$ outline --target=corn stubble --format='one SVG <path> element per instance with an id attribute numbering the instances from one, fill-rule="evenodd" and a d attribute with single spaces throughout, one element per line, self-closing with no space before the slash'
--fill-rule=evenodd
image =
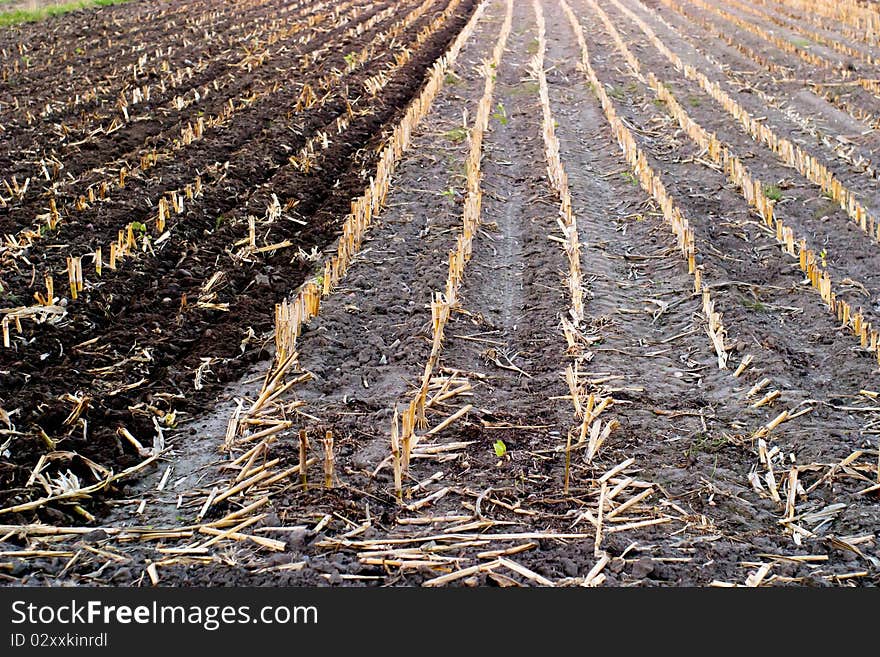
<path id="1" fill-rule="evenodd" d="M 495 73 L 500 65 L 505 45 L 511 30 L 513 5 L 512 0 L 507 0 L 505 18 L 490 59 L 482 64 L 481 69 L 485 79 L 483 91 L 469 135 L 469 150 L 466 162 L 466 193 L 463 210 L 461 230 L 457 236 L 455 249 L 450 252 L 447 278 L 444 292 L 435 292 L 431 301 L 432 338 L 431 351 L 426 363 L 416 392 L 401 413 L 395 405 L 392 430 L 392 456 L 398 499 L 403 495 L 397 481 L 407 477 L 411 452 L 419 443 L 418 429 L 427 429 L 426 406 L 428 391 L 442 351 L 445 327 L 458 300 L 457 296 L 463 279 L 466 266 L 471 257 L 475 232 L 480 224 L 482 198 L 481 183 L 481 162 L 484 136 L 487 129 L 492 109 L 495 84 Z"/>
<path id="2" fill-rule="evenodd" d="M 275 307 L 275 338 L 276 354 L 272 369 L 266 373 L 266 380 L 258 397 L 246 411 L 240 406 L 230 417 L 227 430 L 226 449 L 241 441 L 254 440 L 255 434 L 249 433 L 250 421 L 275 422 L 274 427 L 279 427 L 276 415 L 286 413 L 283 407 L 275 408 L 278 399 L 295 385 L 311 379 L 309 373 L 299 374 L 285 382 L 287 374 L 298 370 L 297 341 L 305 325 L 320 312 L 321 299 L 333 293 L 359 251 L 374 218 L 385 206 L 393 173 L 403 155 L 412 145 L 413 132 L 426 116 L 465 43 L 471 36 L 485 9 L 485 3 L 481 3 L 444 55 L 437 59 L 429 70 L 426 83 L 419 94 L 409 105 L 401 120 L 383 146 L 375 171 L 362 195 L 352 200 L 350 213 L 345 217 L 335 251 L 323 264 L 316 275 L 303 284 L 292 300 L 285 300 Z M 418 34 L 417 41 L 421 45 L 450 17 L 460 3 L 455 1 Z M 332 487 L 335 474 L 332 433 L 325 436 L 325 486 Z M 308 486 L 306 470 L 308 443 L 306 433 L 303 429 L 300 433 L 300 463 L 298 470 L 303 488 Z M 402 31 L 431 4 L 426 2 L 406 18 L 396 24 L 395 29 Z M 408 464 L 412 429 L 401 441 L 407 454 L 404 462 Z M 349 115 L 338 128 L 342 131 L 353 115 L 349 105 Z M 296 167 L 302 167 L 302 153 L 291 164 Z M 354 66 L 361 55 L 349 59 L 349 66 Z M 273 436 L 284 428 L 272 428 Z M 397 60 L 405 62 L 412 55 L 407 55 Z M 252 237 L 249 245 L 256 246 Z"/>
<path id="3" fill-rule="evenodd" d="M 766 196 L 767 184 L 753 176 L 745 165 L 713 133 L 709 133 L 688 115 L 669 88 L 650 73 L 642 77 L 640 64 L 623 41 L 603 10 L 590 0 L 612 34 L 618 47 L 625 55 L 632 70 L 650 86 L 687 135 L 706 152 L 740 190 L 744 199 L 755 208 L 767 227 L 773 230 L 776 239 L 785 252 L 798 259 L 798 265 L 829 310 L 860 341 L 860 347 L 870 349 L 880 365 L 879 333 L 866 321 L 860 309 L 855 309 L 834 292 L 830 275 L 815 252 L 807 247 L 805 239 L 797 237 L 792 229 L 774 212 L 775 202 Z M 757 121 L 714 83 L 693 67 L 686 64 L 659 39 L 650 27 L 616 0 L 611 1 L 637 23 L 656 47 L 687 77 L 698 81 L 706 92 L 720 104 L 749 131 L 755 140 L 765 144 L 789 165 L 816 184 L 850 214 L 861 230 L 876 240 L 880 226 L 855 198 L 825 166 L 786 139 L 780 138 L 762 122 Z"/>
<path id="4" fill-rule="evenodd" d="M 615 419 L 607 422 L 603 428 L 599 415 L 613 404 L 612 396 L 598 397 L 592 393 L 586 393 L 579 381 L 578 365 L 583 354 L 579 329 L 584 320 L 583 281 L 580 262 L 581 248 L 576 217 L 573 212 L 568 178 L 560 154 L 560 143 L 555 130 L 555 122 L 550 105 L 548 85 L 544 66 L 546 47 L 546 23 L 540 0 L 532 0 L 538 27 L 538 50 L 531 62 L 532 77 L 538 80 L 538 92 L 542 113 L 542 133 L 548 180 L 559 201 L 557 223 L 564 237 L 562 242 L 568 264 L 568 274 L 566 278 L 570 304 L 567 315 L 561 317 L 561 325 L 568 344 L 568 355 L 574 359 L 574 363 L 567 365 L 564 374 L 576 420 L 580 422 L 579 429 L 568 431 L 564 452 L 563 494 L 569 495 L 572 453 L 586 446 L 586 460 L 589 464 L 597 454 L 605 441 L 619 424 Z"/>

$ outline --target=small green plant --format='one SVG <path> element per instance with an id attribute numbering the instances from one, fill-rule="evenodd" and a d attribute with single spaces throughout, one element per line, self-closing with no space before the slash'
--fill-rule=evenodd
<path id="1" fill-rule="evenodd" d="M 750 298 L 744 297 L 742 300 L 742 305 L 746 308 L 755 312 L 765 312 L 768 310 L 767 306 L 756 298 Z"/>
<path id="2" fill-rule="evenodd" d="M 448 72 L 444 79 L 445 84 L 450 85 L 456 85 L 461 83 L 461 79 L 456 75 L 452 72 Z"/>
<path id="3" fill-rule="evenodd" d="M 638 180 L 634 174 L 630 172 L 626 171 L 621 173 L 621 176 L 624 180 L 633 185 L 638 185 Z"/>
<path id="4" fill-rule="evenodd" d="M 0 299 L 3 299 L 5 304 L 6 303 L 10 304 L 14 306 L 21 305 L 19 297 L 11 291 L 7 290 L 0 281 Z"/>
<path id="5" fill-rule="evenodd" d="M 534 55 L 538 52 L 539 44 L 538 39 L 534 38 L 527 47 L 527 52 Z"/>
<path id="6" fill-rule="evenodd" d="M 146 225 L 137 221 L 131 223 L 132 230 L 141 234 L 145 234 L 147 230 Z"/>
<path id="7" fill-rule="evenodd" d="M 355 64 L 356 58 L 356 54 L 353 52 L 344 56 L 344 59 L 349 67 L 353 67 Z"/>
<path id="8" fill-rule="evenodd" d="M 624 100 L 626 96 L 625 91 L 622 87 L 611 86 L 608 94 L 613 98 L 617 100 Z"/>
<path id="9" fill-rule="evenodd" d="M 85 52 L 83 48 L 79 47 L 78 46 L 75 50 L 75 54 L 79 55 L 83 55 L 84 53 Z"/>
<path id="10" fill-rule="evenodd" d="M 493 113 L 492 118 L 498 121 L 501 125 L 506 126 L 509 120 L 503 103 L 499 102 L 496 107 L 495 113 Z"/>
<path id="11" fill-rule="evenodd" d="M 704 453 L 713 454 L 719 452 L 729 441 L 726 436 L 713 437 L 707 434 L 700 433 L 695 436 L 693 441 L 687 451 L 687 455 L 692 457 L 700 453 Z"/>
<path id="12" fill-rule="evenodd" d="M 778 201 L 782 199 L 782 190 L 778 186 L 774 185 L 769 185 L 764 187 L 764 193 L 767 198 L 774 201 Z"/>
<path id="13" fill-rule="evenodd" d="M 493 444 L 494 451 L 497 457 L 502 458 L 507 454 L 507 449 L 506 445 L 502 440 L 498 439 Z"/>
<path id="14" fill-rule="evenodd" d="M 827 267 L 827 251 L 824 247 L 820 252 L 819 255 L 821 262 L 821 263 L 823 267 Z"/>
<path id="15" fill-rule="evenodd" d="M 225 217 L 221 216 L 218 216 L 215 220 L 215 231 L 217 231 L 225 221 Z"/>
<path id="16" fill-rule="evenodd" d="M 448 140 L 456 144 L 462 143 L 466 139 L 468 135 L 468 131 L 463 127 L 458 127 L 444 133 L 444 137 Z"/>
<path id="17" fill-rule="evenodd" d="M 451 187 L 441 192 L 441 195 L 447 197 L 450 201 L 454 203 L 456 194 L 455 189 Z"/>
<path id="18" fill-rule="evenodd" d="M 797 37 L 791 39 L 790 42 L 793 45 L 799 48 L 806 49 L 812 45 L 811 41 L 804 38 Z"/>
<path id="19" fill-rule="evenodd" d="M 689 103 L 691 107 L 699 107 L 701 104 L 701 100 L 698 96 L 690 95 L 688 98 L 688 103 Z"/>

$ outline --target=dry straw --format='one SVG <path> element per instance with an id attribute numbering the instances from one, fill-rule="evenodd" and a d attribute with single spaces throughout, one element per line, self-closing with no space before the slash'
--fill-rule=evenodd
<path id="1" fill-rule="evenodd" d="M 334 485 L 335 464 L 334 449 L 334 439 L 332 431 L 328 430 L 325 434 L 323 441 L 324 449 L 324 488 L 331 489 Z"/>
<path id="2" fill-rule="evenodd" d="M 662 42 L 653 30 L 639 17 L 616 0 L 612 3 L 637 24 L 653 44 L 685 77 L 698 83 L 703 90 L 727 111 L 750 136 L 754 140 L 765 145 L 781 160 L 818 186 L 838 204 L 864 233 L 868 234 L 874 241 L 880 241 L 880 224 L 873 215 L 826 165 L 786 138 L 778 136 L 765 122 L 757 120 L 722 89 L 718 83 L 710 80 L 696 68 L 684 62 Z"/>
<path id="3" fill-rule="evenodd" d="M 457 295 L 463 279 L 466 266 L 471 257 L 473 238 L 480 223 L 482 194 L 481 187 L 481 162 L 483 141 L 490 117 L 495 84 L 495 74 L 500 64 L 512 24 L 513 1 L 507 0 L 505 17 L 490 60 L 483 63 L 484 88 L 469 135 L 469 151 L 466 162 L 466 194 L 462 218 L 462 226 L 456 242 L 456 248 L 450 253 L 448 274 L 444 293 L 434 293 L 431 305 L 433 338 L 431 352 L 424 368 L 420 383 L 413 397 L 399 415 L 401 427 L 397 428 L 398 414 L 395 406 L 394 425 L 391 430 L 392 435 L 399 430 L 401 449 L 396 459 L 393 453 L 395 473 L 399 466 L 406 477 L 411 450 L 418 444 L 417 428 L 427 428 L 425 411 L 428 389 L 442 350 L 444 330 L 452 309 L 457 304 Z"/>
<path id="4" fill-rule="evenodd" d="M 864 318 L 860 310 L 853 309 L 848 302 L 837 298 L 829 275 L 814 252 L 806 247 L 806 241 L 796 237 L 793 230 L 784 224 L 774 211 L 774 202 L 766 197 L 764 183 L 753 176 L 739 158 L 733 155 L 723 143 L 693 120 L 678 102 L 673 93 L 651 73 L 643 77 L 639 62 L 620 37 L 619 33 L 600 7 L 590 0 L 591 4 L 605 24 L 635 74 L 652 88 L 685 133 L 719 165 L 732 182 L 738 186 L 745 200 L 758 211 L 768 228 L 774 229 L 776 240 L 787 254 L 798 258 L 798 264 L 831 312 L 859 339 L 861 347 L 874 351 L 880 364 L 879 334 Z M 704 87 L 714 89 L 730 102 L 724 105 L 731 108 L 739 106 L 701 73 L 680 61 L 677 56 L 665 47 L 650 27 L 615 0 L 611 1 L 636 22 L 648 37 L 679 69 L 701 81 Z M 832 177 L 832 187 L 847 198 L 856 215 L 860 218 L 863 231 L 869 224 L 872 232 L 875 228 L 873 218 L 866 224 L 866 214 L 849 193 Z M 798 162 L 807 163 L 812 172 L 828 172 L 812 159 L 797 158 Z M 743 109 L 739 117 L 756 124 Z M 772 132 L 761 124 L 757 125 L 772 136 Z M 704 289 L 704 307 L 708 301 Z"/>
<path id="5" fill-rule="evenodd" d="M 715 348 L 719 368 L 726 369 L 728 357 L 725 344 L 725 333 L 720 312 L 716 312 L 709 288 L 702 283 L 702 271 L 696 264 L 696 250 L 693 232 L 686 217 L 682 213 L 660 178 L 653 170 L 630 130 L 617 114 L 614 104 L 596 74 L 591 64 L 583 28 L 565 0 L 560 1 L 575 34 L 581 50 L 581 70 L 587 78 L 597 96 L 615 137 L 626 159 L 643 189 L 657 202 L 678 243 L 678 248 L 688 263 L 689 272 L 694 278 L 694 291 L 702 295 L 703 309 L 707 322 L 706 329 Z"/>

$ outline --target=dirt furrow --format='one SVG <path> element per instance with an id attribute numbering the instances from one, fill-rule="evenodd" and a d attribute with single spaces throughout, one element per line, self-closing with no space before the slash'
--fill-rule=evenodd
<path id="1" fill-rule="evenodd" d="M 852 283 L 854 291 L 844 290 L 840 296 L 856 306 L 864 306 L 866 314 L 873 316 L 877 282 L 870 267 L 864 267 L 875 256 L 877 247 L 874 237 L 864 234 L 836 204 L 822 194 L 820 188 L 794 172 L 762 143 L 756 142 L 745 131 L 720 105 L 699 86 L 674 69 L 668 60 L 652 46 L 642 49 L 643 61 L 649 62 L 644 74 L 650 71 L 658 74 L 661 83 L 665 84 L 686 107 L 687 113 L 703 127 L 712 132 L 742 158 L 747 158 L 748 170 L 765 182 L 765 194 L 777 201 L 774 213 L 794 228 L 796 234 L 806 239 L 808 245 L 818 253 L 824 254 L 822 263 L 831 273 L 836 284 L 845 281 L 844 286 Z M 621 13 L 617 11 L 618 25 L 631 26 Z M 863 282 L 867 289 L 859 288 L 855 281 Z"/>
<path id="2" fill-rule="evenodd" d="M 120 458 L 128 450 L 114 437 L 118 424 L 127 424 L 135 434 L 152 433 L 150 413 L 130 412 L 129 407 L 172 410 L 168 403 L 186 413 L 198 408 L 198 400 L 210 398 L 211 392 L 265 353 L 261 341 L 248 337 L 251 328 L 258 336 L 271 327 L 272 306 L 286 290 L 296 286 L 310 272 L 311 264 L 285 254 L 265 262 L 261 271 L 228 270 L 240 291 L 229 313 L 188 312 L 182 325 L 177 320 L 178 314 L 167 310 L 162 285 L 183 285 L 180 273 L 160 282 L 152 271 L 142 270 L 125 281 L 103 283 L 101 290 L 112 303 L 121 303 L 113 315 L 86 317 L 84 325 L 63 329 L 64 341 L 71 341 L 60 362 L 56 357 L 45 363 L 44 377 L 58 377 L 59 388 L 35 386 L 25 368 L 40 361 L 19 361 L 4 393 L 23 406 L 31 406 L 27 400 L 35 394 L 48 401 L 56 398 L 61 388 L 87 390 L 93 401 L 89 410 L 90 428 L 89 442 L 81 447 L 99 458 L 109 452 Z M 416 54 L 402 77 L 388 85 L 375 112 L 359 118 L 349 132 L 351 141 L 339 145 L 328 159 L 329 166 L 308 182 L 311 195 L 304 198 L 310 223 L 307 229 L 296 228 L 299 242 L 307 250 L 323 247 L 334 237 L 339 217 L 343 215 L 355 190 L 363 185 L 359 166 L 353 166 L 349 158 L 366 145 L 375 144 L 376 137 L 420 86 L 422 73 L 460 28 L 472 5 L 465 2 L 453 20 Z M 201 392 L 193 389 L 193 375 L 203 356 L 216 359 L 209 386 Z M 207 257 L 204 251 L 197 260 L 205 279 L 228 241 L 213 240 L 216 255 Z M 93 348 L 72 349 L 83 329 L 96 331 L 98 340 Z M 21 418 L 25 425 L 53 426 L 54 411 L 44 412 L 39 417 Z M 134 299 L 124 291 L 133 287 L 149 292 L 148 298 Z M 140 382 L 140 387 L 110 395 L 119 384 Z M 374 148 L 368 147 L 358 165 L 369 166 Z M 156 266 L 176 268 L 175 262 L 166 256 Z M 150 344 L 155 344 L 145 361 L 141 348 Z M 95 369 L 114 363 L 121 363 L 116 370 Z M 138 336 L 122 326 L 121 318 L 134 329 Z M 47 334 L 47 345 L 60 343 Z M 141 356 L 132 359 L 132 345 Z M 105 435 L 110 443 L 102 445 L 100 435 Z M 178 393 L 188 390 L 184 401 Z"/>
<path id="3" fill-rule="evenodd" d="M 158 84 L 160 80 L 168 81 L 170 72 L 189 67 L 200 73 L 210 67 L 212 60 L 236 43 L 232 36 L 243 31 L 239 38 L 246 41 L 290 19 L 278 16 L 297 11 L 299 5 L 290 5 L 272 10 L 258 6 L 242 7 L 244 21 L 231 12 L 222 12 L 237 23 L 220 27 L 220 35 L 211 29 L 197 30 L 195 39 L 178 28 L 174 19 L 152 21 L 154 34 L 143 35 L 140 49 L 116 56 L 99 54 L 93 56 L 95 71 L 84 71 L 81 77 L 71 78 L 67 62 L 59 62 L 56 70 L 30 72 L 30 67 L 19 75 L 9 76 L 10 88 L 8 92 L 14 100 L 0 114 L 7 125 L 26 130 L 32 126 L 50 128 L 57 123 L 83 120 L 83 114 L 95 113 L 114 105 L 121 94 L 127 97 L 131 89 L 145 83 Z M 114 35 L 106 37 L 127 43 L 128 39 Z M 310 3 L 305 6 L 307 12 L 318 3 Z M 259 24 L 266 22 L 268 27 L 260 29 Z M 32 55 L 25 55 L 29 64 Z"/>
<path id="4" fill-rule="evenodd" d="M 762 301 L 751 307 L 739 291 L 719 297 L 729 338 L 736 340 L 734 349 L 753 351 L 754 345 L 762 348 L 753 366 L 745 371 L 744 382 L 767 375 L 782 392 L 785 405 L 819 404 L 819 408 L 799 419 L 796 425 L 783 428 L 774 437 L 778 445 L 797 454 L 797 463 L 828 460 L 832 453 L 842 458 L 858 447 L 865 440 L 847 440 L 817 427 L 848 425 L 855 436 L 864 428 L 859 419 L 835 410 L 838 395 L 852 396 L 841 379 L 835 381 L 834 393 L 824 396 L 814 371 L 820 366 L 808 358 L 799 363 L 794 354 L 807 351 L 806 346 L 794 346 L 799 342 L 816 340 L 817 335 L 805 336 L 781 314 L 776 321 L 768 322 L 759 316 L 765 314 L 798 312 L 813 327 L 825 326 L 829 336 L 835 334 L 835 325 L 812 300 L 805 298 L 797 283 L 784 284 L 786 269 L 766 260 L 779 257 L 762 255 L 772 246 L 760 247 L 764 236 L 749 226 L 752 222 L 747 217 L 737 220 L 731 209 L 738 203 L 732 199 L 725 204 L 726 191 L 712 185 L 712 196 L 701 194 L 693 187 L 707 185 L 714 174 L 698 175 L 699 168 L 686 164 L 699 154 L 670 136 L 663 138 L 652 125 L 661 126 L 665 123 L 641 94 L 639 83 L 630 83 L 626 99 L 621 99 L 620 107 L 633 125 L 639 126 L 644 145 L 662 163 L 664 172 L 670 176 L 668 183 L 697 230 L 697 242 L 706 267 L 705 279 L 710 285 L 726 288 L 757 291 L 754 266 L 761 263 Z M 593 59 L 601 78 L 615 89 L 625 84 L 613 62 L 597 54 Z M 853 375 L 856 367 L 862 368 L 849 385 L 866 385 L 874 369 L 843 355 L 850 350 L 844 345 L 837 345 L 840 359 L 849 358 Z M 713 220 L 714 226 L 702 227 L 698 217 L 708 211 L 710 216 L 724 216 L 724 221 Z M 751 255 L 744 254 L 736 243 L 742 239 L 753 245 Z M 784 307 L 780 299 L 764 304 L 765 293 L 787 297 Z M 824 437 L 816 441 L 803 440 L 803 435 L 820 432 Z M 710 210 L 715 196 L 725 209 Z M 742 435 L 732 434 L 733 443 L 743 446 Z M 598 53 L 608 52 L 599 36 Z M 862 499 L 854 496 L 847 499 L 857 507 Z M 789 354 L 787 362 L 779 362 L 782 353 Z M 736 308 L 735 301 L 738 297 L 745 308 Z M 700 233 L 708 229 L 709 241 Z M 814 500 L 809 505 L 822 504 L 823 500 Z M 827 350 L 829 343 L 826 339 L 821 341 Z M 723 272 L 724 283 L 718 277 Z M 754 426 L 745 435 L 752 433 Z"/>

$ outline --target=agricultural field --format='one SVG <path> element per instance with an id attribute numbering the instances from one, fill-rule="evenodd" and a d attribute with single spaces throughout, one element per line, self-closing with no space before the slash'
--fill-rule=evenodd
<path id="1" fill-rule="evenodd" d="M 9 585 L 670 586 L 875 586 L 880 584 L 880 274 L 876 265 L 880 240 L 880 6 L 854 0 L 249 0 L 135 0 L 0 29 L 0 581 Z"/>

